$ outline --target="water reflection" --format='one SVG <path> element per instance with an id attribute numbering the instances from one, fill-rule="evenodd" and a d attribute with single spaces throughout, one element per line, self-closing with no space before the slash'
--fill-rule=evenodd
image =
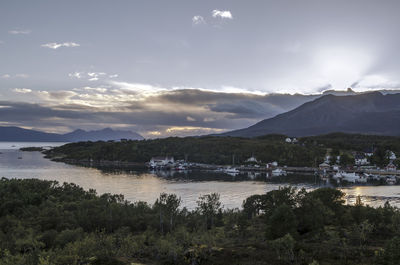
<path id="1" fill-rule="evenodd" d="M 36 178 L 48 180 L 56 180 L 60 182 L 72 182 L 81 186 L 85 189 L 95 189 L 100 193 L 113 193 L 122 194 L 130 201 L 142 200 L 152 204 L 161 192 L 174 193 L 182 198 L 183 205 L 191 209 L 195 208 L 197 198 L 201 195 L 216 192 L 220 194 L 222 202 L 226 208 L 240 207 L 244 199 L 254 194 L 261 194 L 278 188 L 285 185 L 293 185 L 301 188 L 312 189 L 318 187 L 332 186 L 328 180 L 321 180 L 313 175 L 293 175 L 289 174 L 285 176 L 273 177 L 264 172 L 248 172 L 230 175 L 221 172 L 209 171 L 145 171 L 141 168 L 134 168 L 122 171 L 111 169 L 97 169 L 80 167 L 54 162 L 44 159 L 42 154 L 38 152 L 21 152 L 15 149 L 0 150 L 0 177 L 13 178 Z M 400 206 L 400 191 L 399 186 L 362 186 L 340 188 L 348 194 L 347 199 L 349 203 L 354 203 L 356 196 L 361 194 L 363 202 L 373 206 L 382 205 L 387 199 L 394 205 Z"/>

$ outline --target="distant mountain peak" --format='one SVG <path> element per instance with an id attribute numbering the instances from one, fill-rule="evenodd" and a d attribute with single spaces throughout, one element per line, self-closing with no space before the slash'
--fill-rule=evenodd
<path id="1" fill-rule="evenodd" d="M 110 128 L 105 128 L 100 130 L 86 131 L 81 129 L 77 129 L 69 133 L 61 134 L 47 133 L 33 130 L 29 130 L 17 127 L 0 127 L 0 141 L 29 141 L 36 142 L 34 141 L 47 142 L 66 142 L 89 141 L 102 141 L 126 139 L 135 140 L 140 140 L 144 139 L 141 135 L 135 132 L 127 131 L 117 131 Z"/>

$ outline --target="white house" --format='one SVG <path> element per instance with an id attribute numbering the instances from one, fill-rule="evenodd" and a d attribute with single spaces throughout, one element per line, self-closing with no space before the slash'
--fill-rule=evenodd
<path id="1" fill-rule="evenodd" d="M 386 170 L 389 171 L 396 171 L 397 169 L 396 165 L 395 165 L 391 162 L 386 166 Z"/>
<path id="2" fill-rule="evenodd" d="M 327 155 L 326 155 L 324 160 L 324 164 L 325 163 L 329 164 L 331 160 L 331 156 Z"/>
<path id="3" fill-rule="evenodd" d="M 175 158 L 166 156 L 167 157 L 152 157 L 149 164 L 150 164 L 151 167 L 161 167 L 169 165 L 173 165 L 174 163 L 174 159 Z"/>
<path id="4" fill-rule="evenodd" d="M 285 142 L 288 143 L 293 143 L 294 144 L 298 142 L 297 138 L 293 137 L 295 138 L 291 138 L 289 137 L 285 139 Z"/>
<path id="5" fill-rule="evenodd" d="M 245 161 L 246 162 L 251 162 L 258 163 L 258 160 L 253 156 L 252 156 Z"/>
<path id="6" fill-rule="evenodd" d="M 369 163 L 368 159 L 365 156 L 358 154 L 356 155 L 355 156 L 355 165 L 359 166 L 368 165 Z"/>
<path id="7" fill-rule="evenodd" d="M 364 152 L 365 156 L 370 157 L 372 157 L 374 153 L 375 149 L 373 148 L 368 148 L 364 150 Z"/>
<path id="8" fill-rule="evenodd" d="M 330 165 L 329 164 L 324 162 L 324 163 L 319 164 L 319 168 L 322 170 L 329 170 L 330 169 Z"/>
<path id="9" fill-rule="evenodd" d="M 278 162 L 274 161 L 275 162 L 271 162 L 266 164 L 266 168 L 270 168 L 277 167 L 278 166 Z"/>
<path id="10" fill-rule="evenodd" d="M 394 152 L 389 150 L 387 152 L 387 156 L 389 160 L 396 160 L 397 158 Z"/>

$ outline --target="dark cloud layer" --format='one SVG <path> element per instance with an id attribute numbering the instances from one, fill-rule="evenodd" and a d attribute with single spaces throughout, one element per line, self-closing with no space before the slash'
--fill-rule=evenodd
<path id="1" fill-rule="evenodd" d="M 57 104 L 59 98 L 50 103 L 35 104 L 23 102 L 0 101 L 0 115 L 2 124 L 33 127 L 37 129 L 56 130 L 60 127 L 64 131 L 66 127 L 71 129 L 101 126 L 120 126 L 137 130 L 145 135 L 148 131 L 165 130 L 172 127 L 188 127 L 183 134 L 191 134 L 190 130 L 200 130 L 205 127 L 206 132 L 214 130 L 216 131 L 233 129 L 248 126 L 260 120 L 271 117 L 282 112 L 294 108 L 307 101 L 311 100 L 317 96 L 283 95 L 275 95 L 265 96 L 246 94 L 239 94 L 219 93 L 196 90 L 175 90 L 154 95 L 139 101 L 132 102 L 123 107 L 105 111 L 100 107 L 92 107 L 74 103 Z"/>

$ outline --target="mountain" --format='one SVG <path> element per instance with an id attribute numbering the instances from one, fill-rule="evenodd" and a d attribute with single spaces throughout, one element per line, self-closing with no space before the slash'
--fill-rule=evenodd
<path id="1" fill-rule="evenodd" d="M 63 135 L 67 140 L 72 142 L 81 141 L 88 141 L 109 140 L 116 140 L 125 139 L 140 140 L 144 139 L 141 135 L 135 132 L 118 130 L 114 130 L 110 128 L 104 128 L 106 129 L 90 131 L 86 131 L 79 129 L 69 133 Z"/>
<path id="2" fill-rule="evenodd" d="M 400 94 L 383 94 L 379 92 L 368 93 L 344 96 L 337 96 L 330 94 L 321 97 L 310 102 L 308 102 L 293 110 L 268 119 L 263 120 L 254 125 L 247 128 L 220 134 L 224 136 L 254 137 L 274 133 L 292 136 L 306 136 L 324 134 L 334 132 L 359 133 L 366 134 L 391 135 L 400 135 Z"/>
<path id="3" fill-rule="evenodd" d="M 49 133 L 42 132 L 33 130 L 25 129 L 17 127 L 5 127 L 1 126 L 0 129 L 0 141 L 9 141 L 13 142 L 14 141 L 30 141 L 35 142 L 33 141 L 42 142 L 49 142 L 62 141 L 59 134 Z"/>
<path id="4" fill-rule="evenodd" d="M 90 141 L 95 141 L 102 140 L 106 141 L 111 140 L 118 140 L 123 139 L 140 140 L 144 139 L 141 135 L 135 132 L 127 131 L 115 130 L 107 128 L 101 130 L 87 131 L 81 130 L 79 129 L 69 133 L 63 134 L 48 133 L 16 127 L 0 127 L 0 141 L 12 141 L 14 142 L 19 141 L 42 142 L 67 142 Z"/>

